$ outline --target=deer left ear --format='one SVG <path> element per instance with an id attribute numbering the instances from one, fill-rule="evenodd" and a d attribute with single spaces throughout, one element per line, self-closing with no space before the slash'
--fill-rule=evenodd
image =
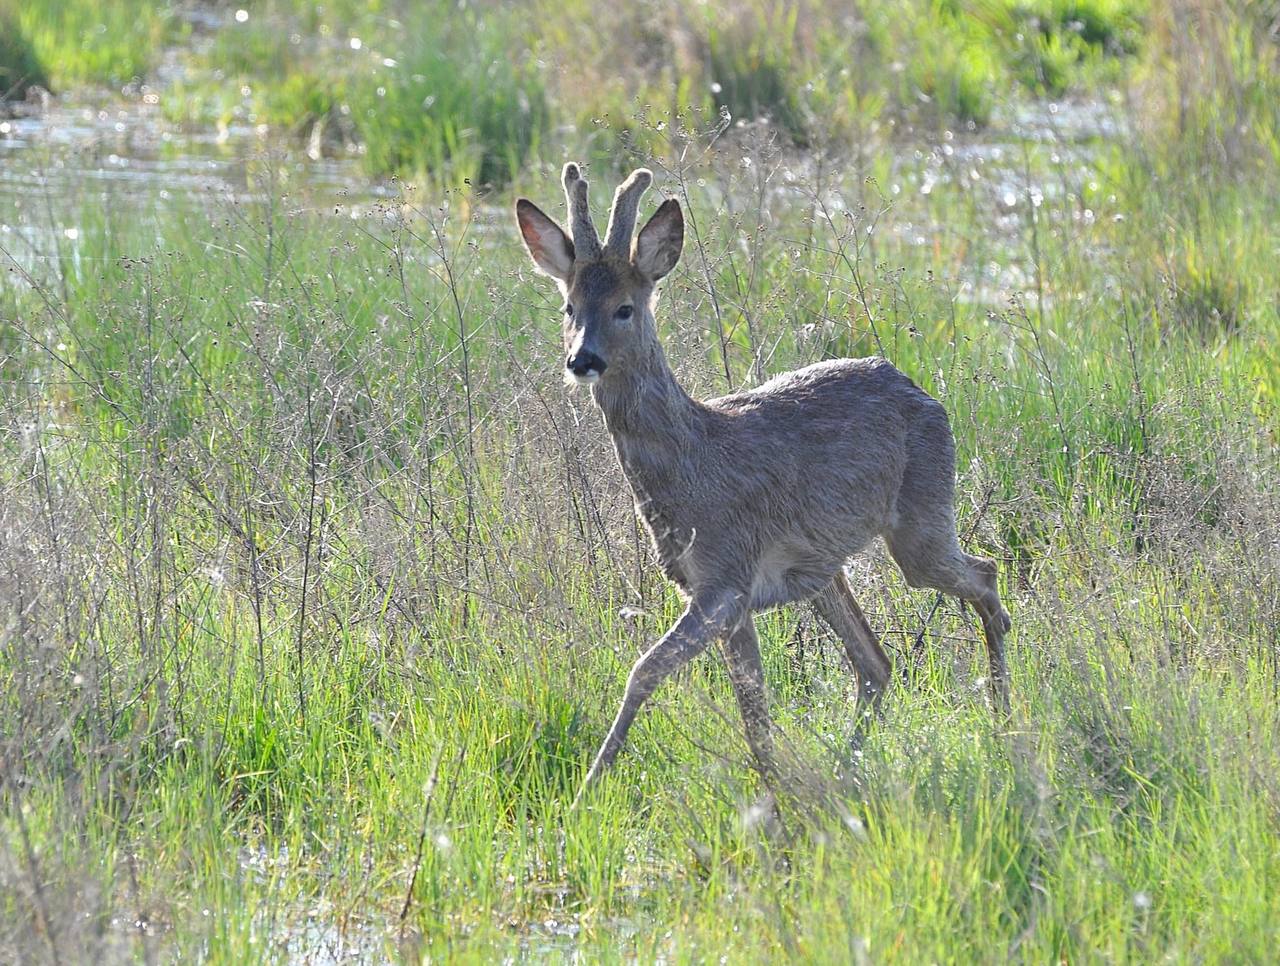
<path id="1" fill-rule="evenodd" d="M 561 282 L 567 280 L 574 261 L 574 245 L 560 226 L 529 200 L 521 198 L 516 203 L 516 217 L 526 248 L 539 271 Z"/>
<path id="2" fill-rule="evenodd" d="M 676 264 L 682 251 L 684 228 L 682 211 L 677 199 L 668 199 L 662 204 L 637 236 L 633 263 L 638 270 L 652 281 L 656 281 L 670 272 Z"/>

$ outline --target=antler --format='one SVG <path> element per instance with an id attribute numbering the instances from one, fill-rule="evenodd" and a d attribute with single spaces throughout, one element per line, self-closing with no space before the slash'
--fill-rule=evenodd
<path id="1" fill-rule="evenodd" d="M 650 170 L 642 168 L 634 171 L 625 182 L 620 185 L 616 191 L 606 234 L 605 249 L 608 253 L 624 257 L 629 256 L 639 203 L 642 196 L 652 182 L 653 177 Z"/>
<path id="2" fill-rule="evenodd" d="M 574 254 L 577 259 L 593 257 L 600 254 L 601 248 L 599 238 L 588 209 L 588 183 L 582 176 L 577 164 L 571 162 L 566 164 L 563 170 L 563 182 L 569 209 L 571 235 L 574 246 Z"/>

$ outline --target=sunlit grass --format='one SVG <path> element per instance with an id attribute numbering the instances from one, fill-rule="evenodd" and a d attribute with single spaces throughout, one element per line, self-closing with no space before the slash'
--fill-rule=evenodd
<path id="1" fill-rule="evenodd" d="M 77 226 L 61 248 L 0 261 L 0 959 L 286 961 L 332 949 L 335 958 L 812 961 L 1268 961 L 1279 937 L 1280 723 L 1278 719 L 1280 338 L 1273 54 L 1244 19 L 1190 47 L 1162 32 L 1133 42 L 1134 7 L 1100 2 L 935 7 L 955 48 L 904 16 L 856 38 L 810 33 L 816 12 L 742 29 L 756 47 L 716 46 L 739 116 L 766 115 L 783 140 L 731 126 L 713 148 L 674 129 L 673 114 L 715 123 L 701 65 L 638 105 L 617 85 L 592 90 L 623 128 L 562 94 L 568 78 L 496 55 L 507 33 L 467 58 L 453 35 L 394 37 L 385 8 L 256 5 L 202 54 L 185 123 L 335 124 L 375 155 L 369 170 L 419 170 L 420 187 L 333 218 L 296 183 L 282 201 L 270 158 L 255 161 L 245 196 L 104 199 L 89 185 L 0 216 L 17 228 Z M 854 564 L 854 587 L 906 678 L 876 718 L 862 716 L 837 644 L 799 607 L 760 618 L 766 670 L 789 778 L 778 791 L 781 830 L 768 831 L 723 666 L 710 654 L 660 690 L 617 767 L 577 812 L 568 806 L 615 709 L 630 663 L 674 618 L 680 603 L 652 565 L 606 435 L 587 398 L 561 387 L 556 294 L 530 270 L 513 232 L 504 180 L 558 212 L 557 151 L 593 158 L 593 200 L 607 201 L 616 146 L 653 165 L 691 214 L 684 262 L 663 287 L 662 338 L 686 385 L 709 396 L 820 358 L 881 352 L 945 402 L 958 440 L 960 529 L 968 546 L 998 558 L 1010 612 L 1013 713 L 1007 727 L 990 713 L 974 615 L 905 584 L 878 548 Z M 960 118 L 1000 124 L 990 86 L 1025 68 L 1001 23 L 1042 16 L 1067 87 L 1037 67 L 1026 92 L 1111 84 L 1116 61 L 1139 73 L 1126 123 L 1080 142 L 1045 129 L 966 143 Z M 534 51 L 583 48 L 582 74 L 599 71 L 618 35 L 588 48 L 571 2 Z M 834 169 L 820 157 L 860 115 L 867 141 Z M 412 107 L 440 90 L 451 127 Z M 878 73 L 906 45 L 922 59 Z"/>
<path id="2" fill-rule="evenodd" d="M 8 68 L 6 50 L 11 43 L 27 49 L 55 91 L 83 83 L 117 86 L 145 77 L 157 64 L 163 45 L 178 42 L 182 34 L 172 7 L 164 4 L 139 3 L 134 0 L 108 0 L 90 3 L 74 0 L 68 2 L 32 3 L 19 0 L 0 0 L 0 24 L 9 36 L 0 46 L 0 72 Z"/>
<path id="3" fill-rule="evenodd" d="M 346 223 L 254 207 L 232 218 L 186 206 L 82 220 L 95 271 L 75 278 L 65 307 L 24 288 L 8 292 L 2 313 L 63 342 L 74 376 L 19 331 L 4 337 L 10 374 L 53 364 L 71 388 L 46 396 L 39 382 L 5 381 L 13 451 L 4 480 L 6 525 L 27 535 L 10 557 L 40 602 L 5 646 L 7 753 L 22 764 L 23 832 L 10 813 L 2 834 L 7 856 L 33 841 L 54 934 L 66 950 L 215 949 L 230 962 L 264 942 L 278 953 L 319 943 L 480 958 L 506 952 L 762 957 L 852 951 L 892 960 L 1157 954 L 1260 957 L 1274 940 L 1274 738 L 1275 571 L 1263 550 L 1274 537 L 1274 460 L 1247 405 L 1249 341 L 1274 330 L 1271 316 L 1241 308 L 1241 355 L 1206 356 L 1200 336 L 1145 314 L 1072 246 L 1128 238 L 1126 222 L 1072 228 L 1042 251 L 1055 299 L 1006 313 L 956 301 L 930 272 L 934 256 L 889 230 L 916 202 L 882 216 L 876 268 L 863 253 L 832 262 L 846 224 L 838 219 L 797 251 L 803 206 L 779 196 L 758 259 L 781 268 L 758 275 L 735 301 L 776 346 L 770 372 L 822 355 L 883 350 L 948 403 L 961 451 L 961 524 L 972 546 L 1000 555 L 1015 621 L 1013 733 L 996 731 L 983 697 L 981 651 L 970 616 L 907 590 L 889 566 L 856 575 L 862 597 L 913 681 L 859 739 L 853 687 L 834 646 L 798 611 L 762 621 L 776 715 L 797 775 L 780 799 L 787 837 L 771 840 L 749 816 L 761 789 L 748 766 L 722 670 L 708 658 L 660 695 L 615 774 L 578 814 L 567 807 L 611 714 L 630 658 L 673 617 L 676 600 L 648 565 L 596 417 L 558 386 L 553 307 L 506 234 L 505 215 L 458 206 L 438 239 L 427 215 Z M 743 325 L 722 345 L 698 304 L 705 277 L 692 259 L 667 287 L 663 332 L 687 379 L 705 393 L 749 378 L 755 344 Z M 22 864 L 13 865 L 4 922 L 40 947 L 39 904 Z M 724 292 L 749 277 L 720 258 L 740 244 L 734 222 L 706 219 L 704 241 Z M 987 253 L 946 262 L 953 279 L 980 276 Z M 964 210 L 955 191 L 919 197 L 951 219 Z M 33 439 L 19 428 L 31 410 L 59 416 Z M 804 329 L 816 312 L 835 323 L 824 335 Z M 1058 220 L 1071 198 L 1039 211 Z M 556 442 L 574 424 L 575 449 Z"/>
<path id="4" fill-rule="evenodd" d="M 622 13 L 607 32 L 592 27 L 593 9 L 578 2 L 456 7 L 447 3 L 324 6 L 277 1 L 211 9 L 194 21 L 179 9 L 114 0 L 110 5 L 29 3 L 11 16 L 20 39 L 56 86 L 88 81 L 113 84 L 150 78 L 167 47 L 174 57 L 163 100 L 166 116 L 188 125 L 263 124 L 288 132 L 315 152 L 359 149 L 371 174 L 428 174 L 439 183 L 508 182 L 531 157 L 550 156 L 567 130 L 576 144 L 599 142 L 604 149 L 664 150 L 672 142 L 633 120 L 639 111 L 672 130 L 704 127 L 723 112 L 736 124 L 766 120 L 795 146 L 846 149 L 879 128 L 882 119 L 933 127 L 988 124 L 998 91 L 1010 87 L 1054 97 L 1117 79 L 1140 46 L 1142 5 L 1115 0 L 1080 2 L 870 3 L 853 10 L 818 4 L 771 5 L 751 0 L 725 5 L 675 4 L 663 20 L 641 10 Z"/>

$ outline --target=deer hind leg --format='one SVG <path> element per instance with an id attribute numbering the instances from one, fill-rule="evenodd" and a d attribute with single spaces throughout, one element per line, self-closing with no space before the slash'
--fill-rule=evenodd
<path id="1" fill-rule="evenodd" d="M 636 661 L 630 673 L 622 702 L 614 721 L 584 781 L 578 797 L 612 765 L 640 708 L 664 680 L 699 654 L 736 624 L 744 612 L 743 595 L 726 593 L 693 601 L 669 631 Z"/>
<path id="2" fill-rule="evenodd" d="M 1008 708 L 1008 678 L 1003 645 L 1004 636 L 1011 627 L 1011 621 L 1002 604 L 997 585 L 997 566 L 992 560 L 967 554 L 961 549 L 955 532 L 953 516 L 949 507 L 933 521 L 916 517 L 902 520 L 886 537 L 886 541 L 908 584 L 913 587 L 929 587 L 970 602 L 978 612 L 983 628 L 990 667 L 990 681 L 993 698 L 1001 708 Z"/>
<path id="3" fill-rule="evenodd" d="M 856 601 L 844 573 L 840 571 L 832 580 L 813 600 L 814 608 L 842 641 L 846 655 L 858 681 L 860 694 L 865 701 L 877 702 L 889 685 L 892 669 L 891 662 Z"/>
<path id="4" fill-rule="evenodd" d="M 752 618 L 748 614 L 728 636 L 725 648 L 730 679 L 744 722 L 746 737 L 760 773 L 766 780 L 774 770 L 774 752 L 764 675 L 758 639 Z"/>

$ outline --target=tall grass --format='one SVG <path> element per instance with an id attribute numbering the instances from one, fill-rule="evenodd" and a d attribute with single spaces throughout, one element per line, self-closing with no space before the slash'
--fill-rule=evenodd
<path id="1" fill-rule="evenodd" d="M 0 0 L 0 22 L 4 36 L 0 43 L 0 71 L 10 69 L 14 53 L 33 59 L 56 90 L 84 83 L 118 86 L 143 77 L 156 66 L 163 44 L 175 42 L 181 34 L 171 6 L 164 4 L 145 4 L 130 0 L 107 0 L 91 3 L 74 0 L 64 3 L 26 3 L 15 0 Z"/>
<path id="2" fill-rule="evenodd" d="M 47 85 L 47 77 L 44 68 L 27 38 L 18 30 L 16 19 L 12 11 L 0 8 L 0 106 L 6 102 L 21 100 L 32 85 Z"/>
<path id="3" fill-rule="evenodd" d="M 506 184 L 532 158 L 558 158 L 560 140 L 598 144 L 602 153 L 671 151 L 670 131 L 702 131 L 723 114 L 733 123 L 768 122 L 795 147 L 850 152 L 883 126 L 976 127 L 990 122 L 997 91 L 1010 87 L 1057 96 L 1116 80 L 1138 47 L 1145 7 L 1120 0 L 948 3 L 931 0 L 829 4 L 748 0 L 726 5 L 676 2 L 613 12 L 607 27 L 596 21 L 597 8 L 582 2 L 461 5 L 447 2 L 319 5 L 270 0 L 236 9 L 215 7 L 193 22 L 179 10 L 115 0 L 111 5 L 30 3 L 16 16 L 17 30 L 56 84 L 90 80 L 116 83 L 153 72 L 167 46 L 175 53 L 163 94 L 167 116 L 184 124 L 267 124 L 306 139 L 312 153 L 360 148 L 372 175 L 429 175 L 453 185 L 471 178 Z"/>
<path id="4" fill-rule="evenodd" d="M 806 244 L 804 187 L 765 191 L 769 225 L 744 262 L 738 254 L 749 211 L 698 220 L 707 262 L 691 257 L 666 292 L 665 335 L 685 379 L 705 393 L 817 357 L 880 348 L 948 402 L 962 453 L 962 526 L 972 544 L 1002 556 L 1016 622 L 1013 735 L 992 730 L 971 618 L 903 587 L 890 568 L 856 572 L 861 594 L 913 684 L 893 695 L 882 719 L 861 725 L 837 650 L 800 611 L 764 621 L 769 678 L 794 779 L 781 800 L 786 836 L 771 839 L 752 817 L 757 795 L 722 673 L 710 659 L 662 694 L 618 771 L 580 813 L 566 811 L 634 653 L 672 617 L 677 602 L 649 566 L 602 431 L 583 400 L 558 388 L 554 305 L 506 235 L 505 217 L 452 200 L 340 222 L 261 205 L 81 213 L 85 269 L 58 286 L 33 278 L 4 294 L 5 479 L 4 934 L 8 949 L 67 958 L 208 952 L 226 960 L 334 945 L 352 953 L 480 957 L 504 953 L 662 956 L 871 956 L 899 960 L 1157 955 L 1262 958 L 1272 942 L 1275 811 L 1276 465 L 1236 356 L 1210 357 L 1195 338 L 1153 324 L 1071 247 L 1123 228 L 1073 227 L 1070 197 L 1038 211 L 1067 236 L 1042 252 L 1056 298 L 1007 312 L 955 300 L 952 285 L 983 277 L 989 252 L 941 262 L 892 228 L 922 203 L 949 221 L 965 210 L 959 194 L 934 193 L 880 215 L 821 217 Z M 710 197 L 756 197 L 758 163 L 684 170 L 694 215 L 711 211 Z M 1244 311 L 1239 334 L 1262 336 L 1275 320 Z M 706 305 L 708 285 L 722 293 L 721 329 Z"/>
<path id="5" fill-rule="evenodd" d="M 512 54 L 520 48 L 514 18 L 482 17 L 440 3 L 431 15 L 431 28 L 414 32 L 413 39 L 398 48 L 394 62 L 374 66 L 366 82 L 354 88 L 352 98 L 356 122 L 363 132 L 367 162 L 373 172 L 453 172 L 456 183 L 460 172 L 480 183 L 509 182 L 537 151 L 549 131 L 551 119 L 540 71 L 524 54 Z"/>
<path id="6" fill-rule="evenodd" d="M 876 718 L 863 716 L 837 646 L 802 608 L 761 618 L 766 666 L 789 781 L 779 790 L 780 828 L 769 825 L 722 666 L 711 654 L 658 694 L 616 770 L 577 812 L 568 808 L 634 659 L 680 606 L 651 564 L 607 438 L 588 400 L 560 386 L 556 299 L 524 261 L 502 193 L 420 186 L 375 207 L 282 195 L 268 159 L 254 165 L 262 179 L 238 197 L 121 198 L 91 187 L 0 214 L 37 241 L 14 249 L 0 233 L 0 804 L 0 960 L 349 959 L 793 959 L 823 961 L 1120 960 L 1267 961 L 1277 940 L 1280 576 L 1275 204 L 1264 124 L 1242 144 L 1239 169 L 1213 163 L 1227 105 L 1267 117 L 1251 86 L 1195 93 L 1190 64 L 1240 56 L 1238 29 L 1187 48 L 1158 31 L 1141 52 L 1128 125 L 1083 144 L 1049 124 L 1030 141 L 915 135 L 908 149 L 870 151 L 848 172 L 749 126 L 654 158 L 662 188 L 687 202 L 688 247 L 660 302 L 661 334 L 681 377 L 699 396 L 722 392 L 819 358 L 881 351 L 945 402 L 958 438 L 960 527 L 968 545 L 999 558 L 1013 621 L 1011 726 L 992 720 L 974 619 L 953 602 L 909 590 L 877 547 L 853 566 L 853 583 L 904 677 Z M 529 158 L 508 160 L 522 188 L 556 209 L 554 171 Z M 855 70 L 852 81 L 794 95 L 891 102 Z M 1255 76 L 1270 77 L 1270 49 L 1253 43 Z M 1192 92 L 1187 103 L 1162 95 L 1170 73 Z M 1169 138 L 1179 105 L 1203 118 Z"/>

